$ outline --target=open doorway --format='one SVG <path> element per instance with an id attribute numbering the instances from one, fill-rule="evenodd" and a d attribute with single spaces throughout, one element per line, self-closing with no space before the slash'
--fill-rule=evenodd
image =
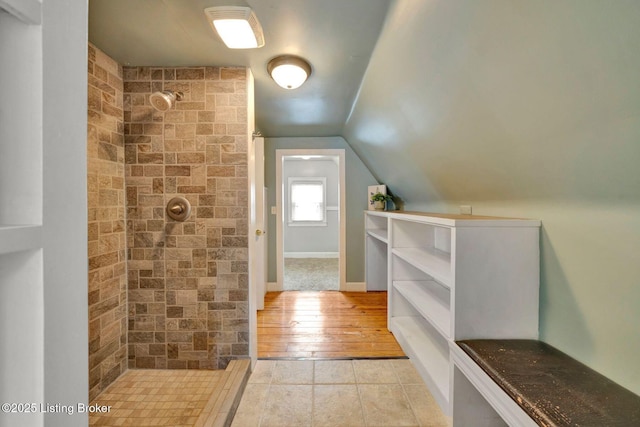
<path id="1" fill-rule="evenodd" d="M 276 201 L 273 212 L 276 216 L 276 262 L 277 282 L 270 286 L 265 298 L 264 310 L 258 312 L 258 357 L 262 359 L 279 358 L 303 358 L 326 359 L 393 357 L 405 357 L 404 353 L 387 327 L 387 292 L 364 292 L 346 284 L 346 174 L 345 149 L 319 150 L 275 149 L 275 183 Z M 290 246 L 285 259 L 285 225 L 292 214 L 294 221 L 298 213 L 308 221 L 322 221 L 322 204 L 318 194 L 311 194 L 302 201 L 301 212 L 291 213 L 292 207 L 285 203 L 285 195 L 291 191 L 289 176 L 285 174 L 288 163 L 299 162 L 306 173 L 312 168 L 311 156 L 329 157 L 328 161 L 338 161 L 339 179 L 338 215 L 339 221 L 338 266 L 340 280 L 339 291 L 284 291 L 285 261 L 294 251 Z M 305 193 L 320 192 L 322 187 L 317 181 L 318 175 L 303 173 L 298 170 L 290 175 L 303 180 L 294 180 Z M 328 196 L 324 205 L 330 208 L 334 205 Z M 327 226 L 315 226 L 315 230 L 326 230 Z M 312 241 L 311 229 L 304 235 Z M 298 155 L 299 160 L 287 159 Z M 325 214 L 329 217 L 332 211 L 328 210 Z M 324 249 L 328 253 L 334 250 Z"/>
<path id="2" fill-rule="evenodd" d="M 279 290 L 300 290 L 304 291 L 343 290 L 345 286 L 345 253 L 344 150 L 323 150 L 276 150 L 277 258 L 277 285 Z"/>

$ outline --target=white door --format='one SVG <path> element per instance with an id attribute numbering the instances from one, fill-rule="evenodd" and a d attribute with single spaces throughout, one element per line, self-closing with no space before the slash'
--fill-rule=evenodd
<path id="1" fill-rule="evenodd" d="M 250 327 L 250 355 L 254 363 L 257 357 L 257 310 L 264 309 L 264 297 L 266 292 L 267 268 L 266 207 L 266 202 L 264 180 L 264 137 L 254 137 L 249 140 L 248 172 L 249 178 L 249 235 L 248 241 L 249 253 L 248 259 L 249 263 L 249 273 Z"/>
<path id="2" fill-rule="evenodd" d="M 267 264 L 266 257 L 267 249 L 266 226 L 266 189 L 264 185 L 264 137 L 255 137 L 250 145 L 249 168 L 251 210 L 250 215 L 249 238 L 250 283 L 255 284 L 254 288 L 256 300 L 256 309 L 261 311 L 264 307 L 264 298 L 266 291 L 266 280 Z"/>

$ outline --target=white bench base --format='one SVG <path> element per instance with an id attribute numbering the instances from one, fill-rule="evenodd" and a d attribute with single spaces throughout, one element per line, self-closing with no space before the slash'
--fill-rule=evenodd
<path id="1" fill-rule="evenodd" d="M 539 425 L 497 384 L 454 342 L 450 342 L 450 348 L 451 366 L 454 384 L 452 400 L 453 404 L 453 427 L 496 427 L 500 426 L 521 427 L 535 427 Z"/>

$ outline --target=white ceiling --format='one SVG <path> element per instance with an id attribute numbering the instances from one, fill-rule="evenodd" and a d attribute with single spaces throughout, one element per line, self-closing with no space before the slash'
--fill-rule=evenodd
<path id="1" fill-rule="evenodd" d="M 123 65 L 140 66 L 172 66 L 233 65 L 250 67 L 255 77 L 257 127 L 266 137 L 301 136 L 327 136 L 340 135 L 358 90 L 383 23 L 390 0 L 98 0 L 89 0 L 89 40 Z M 265 46 L 259 49 L 243 50 L 229 50 L 212 30 L 203 13 L 205 7 L 224 5 L 248 5 L 254 10 L 265 32 Z M 295 54 L 305 58 L 312 64 L 312 75 L 300 89 L 290 91 L 280 88 L 267 76 L 266 65 L 270 58 L 282 54 Z"/>

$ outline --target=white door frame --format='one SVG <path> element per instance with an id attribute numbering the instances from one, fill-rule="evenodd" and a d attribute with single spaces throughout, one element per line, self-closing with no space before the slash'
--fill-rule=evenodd
<path id="1" fill-rule="evenodd" d="M 264 299 L 266 291 L 267 264 L 266 225 L 265 216 L 266 204 L 264 182 L 264 138 L 260 137 L 250 138 L 248 148 L 249 214 L 248 243 L 248 265 L 249 301 L 250 355 L 253 367 L 257 359 L 257 310 L 264 310 Z"/>
<path id="2" fill-rule="evenodd" d="M 248 166 L 249 188 L 249 201 L 250 205 L 249 214 L 248 246 L 250 259 L 249 268 L 249 281 L 252 285 L 251 292 L 255 298 L 252 305 L 256 310 L 264 310 L 264 298 L 266 291 L 267 263 L 266 224 L 266 189 L 264 185 L 264 137 L 256 136 L 249 141 L 249 159 Z"/>
<path id="3" fill-rule="evenodd" d="M 248 240 L 248 274 L 249 290 L 248 294 L 249 338 L 249 355 L 251 359 L 252 370 L 255 366 L 258 354 L 257 347 L 258 343 L 257 336 L 257 310 L 264 308 L 264 296 L 266 289 L 266 257 L 265 214 L 264 161 L 264 138 L 260 136 L 254 136 L 255 128 L 254 79 L 251 69 L 247 69 L 247 105 L 248 127 L 247 131 L 248 147 L 247 153 L 248 181 L 248 201 L 249 217 Z"/>
<path id="4" fill-rule="evenodd" d="M 284 243 L 283 222 L 285 217 L 283 214 L 283 184 L 282 175 L 284 158 L 288 156 L 333 156 L 338 157 L 339 169 L 339 216 L 339 287 L 340 291 L 347 291 L 346 276 L 346 161 L 344 149 L 278 149 L 276 153 L 276 244 L 277 261 L 276 264 L 277 278 L 277 282 L 276 286 L 278 290 L 283 290 L 284 262 Z"/>

